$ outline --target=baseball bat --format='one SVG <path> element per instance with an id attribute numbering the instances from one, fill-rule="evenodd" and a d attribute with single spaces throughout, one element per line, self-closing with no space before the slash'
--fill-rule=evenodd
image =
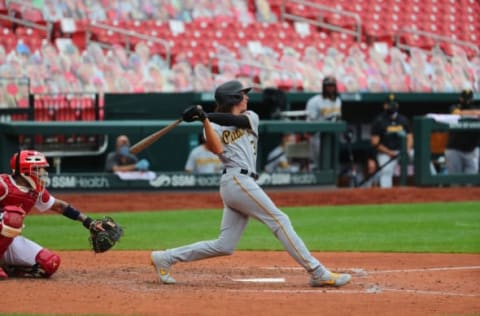
<path id="1" fill-rule="evenodd" d="M 130 152 L 135 155 L 139 153 L 149 147 L 155 142 L 158 140 L 178 125 L 183 121 L 182 118 L 180 118 L 167 126 L 147 136 L 130 147 Z"/>

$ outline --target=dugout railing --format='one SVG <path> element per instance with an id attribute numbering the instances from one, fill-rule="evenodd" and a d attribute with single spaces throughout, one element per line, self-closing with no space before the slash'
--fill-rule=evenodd
<path id="1" fill-rule="evenodd" d="M 477 118 L 467 118 L 454 123 L 449 124 L 435 121 L 434 119 L 423 116 L 421 117 L 415 117 L 413 122 L 415 158 L 414 162 L 415 170 L 415 185 L 420 186 L 459 185 L 480 185 L 480 173 L 474 174 L 455 174 L 439 173 L 433 174 L 430 167 L 433 159 L 432 154 L 432 133 L 441 132 L 447 133 L 451 131 L 474 131 L 480 133 L 480 120 Z"/>

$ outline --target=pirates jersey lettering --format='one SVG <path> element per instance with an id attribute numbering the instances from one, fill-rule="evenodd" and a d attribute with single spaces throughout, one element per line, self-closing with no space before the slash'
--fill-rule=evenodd
<path id="1" fill-rule="evenodd" d="M 224 152 L 219 155 L 219 157 L 225 168 L 234 168 L 236 167 L 253 171 L 254 172 L 256 169 L 257 147 L 259 119 L 257 114 L 252 111 L 247 111 L 241 115 L 246 115 L 249 120 L 251 129 L 243 129 L 233 126 L 222 126 L 212 123 L 213 128 L 224 144 Z"/>
<path id="2" fill-rule="evenodd" d="M 389 125 L 391 126 L 387 126 L 387 133 L 394 133 L 404 131 L 404 129 L 402 125 Z"/>
<path id="3" fill-rule="evenodd" d="M 245 134 L 245 130 L 243 129 L 238 129 L 231 131 L 229 130 L 223 131 L 222 136 L 222 140 L 224 144 L 229 144 L 234 142 L 244 135 Z"/>

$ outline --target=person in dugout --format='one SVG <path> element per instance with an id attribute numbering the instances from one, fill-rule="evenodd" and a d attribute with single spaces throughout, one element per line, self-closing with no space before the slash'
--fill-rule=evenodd
<path id="1" fill-rule="evenodd" d="M 460 173 L 467 174 L 478 174 L 479 171 L 480 135 L 479 131 L 453 131 L 449 133 L 445 153 L 446 166 L 449 174 L 456 174 Z M 463 90 L 460 95 L 459 102 L 451 107 L 451 113 L 459 115 L 463 118 L 480 119 L 480 106 L 473 103 L 473 92 L 470 90 Z"/>
<path id="2" fill-rule="evenodd" d="M 341 112 L 342 102 L 338 90 L 336 78 L 332 76 L 326 76 L 322 82 L 322 93 L 312 97 L 307 101 L 305 110 L 306 112 L 306 121 L 326 121 L 335 122 L 341 120 L 342 113 Z M 319 162 L 321 143 L 321 136 L 320 131 L 310 136 L 309 142 L 311 154 L 311 160 L 310 169 L 314 170 L 319 168 L 320 160 Z"/>
<path id="3" fill-rule="evenodd" d="M 111 152 L 107 155 L 105 166 L 105 170 L 109 172 L 117 172 L 140 171 L 148 171 L 150 164 L 147 159 L 139 159 L 134 155 L 130 151 L 130 142 L 129 138 L 125 135 L 121 135 L 116 138 L 115 151 Z"/>
<path id="4" fill-rule="evenodd" d="M 402 141 L 406 141 L 406 149 L 409 155 L 413 155 L 413 136 L 410 125 L 409 119 L 405 116 L 399 113 L 399 104 L 396 100 L 394 95 L 390 94 L 385 101 L 383 106 L 384 111 L 377 116 L 372 123 L 371 144 L 376 150 L 377 154 L 378 172 L 379 184 L 381 188 L 389 188 L 393 186 L 393 178 L 395 169 L 399 161 L 399 155 Z"/>

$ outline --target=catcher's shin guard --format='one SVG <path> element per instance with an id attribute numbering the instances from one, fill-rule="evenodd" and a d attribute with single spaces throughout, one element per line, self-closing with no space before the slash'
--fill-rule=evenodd
<path id="1" fill-rule="evenodd" d="M 60 257 L 56 254 L 45 248 L 44 247 L 37 255 L 35 259 L 37 263 L 39 276 L 48 277 L 52 276 L 56 272 L 60 265 L 61 261 Z"/>
<path id="2" fill-rule="evenodd" d="M 26 214 L 22 208 L 15 206 L 5 206 L 0 214 L 0 258 L 1 258 L 12 242 L 15 237 L 21 234 L 23 226 L 23 221 Z"/>
<path id="3" fill-rule="evenodd" d="M 36 263 L 31 266 L 19 266 L 15 265 L 5 266 L 5 271 L 10 277 L 29 278 L 47 278 L 54 274 L 59 267 L 61 260 L 59 256 L 44 247 L 37 255 L 35 259 Z"/>

